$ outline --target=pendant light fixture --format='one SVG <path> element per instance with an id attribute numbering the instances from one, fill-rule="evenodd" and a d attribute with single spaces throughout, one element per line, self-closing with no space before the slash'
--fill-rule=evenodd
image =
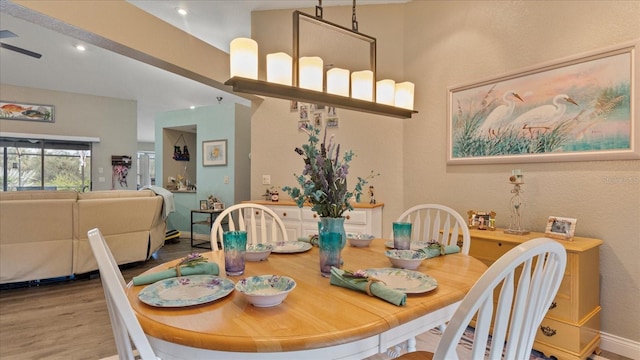
<path id="1" fill-rule="evenodd" d="M 231 77 L 225 84 L 233 87 L 233 91 L 315 104 L 319 104 L 357 111 L 401 118 L 409 118 L 418 111 L 413 110 L 414 86 L 411 82 L 396 83 L 393 79 L 376 80 L 376 39 L 358 32 L 358 23 L 356 19 L 356 0 L 353 1 L 351 29 L 323 20 L 322 1 L 320 0 L 314 17 L 296 10 L 293 13 L 293 56 L 281 53 L 267 55 L 267 81 L 259 80 L 257 75 L 258 47 L 257 43 L 251 39 L 241 38 L 233 40 L 230 47 Z M 336 31 L 341 34 L 365 43 L 369 45 L 369 69 L 345 69 L 328 65 L 330 69 L 325 73 L 323 59 L 317 56 L 300 56 L 300 21 L 308 22 L 318 26 L 324 31 Z"/>

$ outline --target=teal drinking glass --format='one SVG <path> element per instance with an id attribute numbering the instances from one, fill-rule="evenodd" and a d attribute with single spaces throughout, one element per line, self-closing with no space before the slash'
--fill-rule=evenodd
<path id="1" fill-rule="evenodd" d="M 411 240 L 412 224 L 405 222 L 393 222 L 394 248 L 400 250 L 410 250 Z"/>
<path id="2" fill-rule="evenodd" d="M 243 275 L 245 268 L 245 255 L 247 243 L 247 235 L 246 231 L 228 231 L 223 233 L 223 243 L 225 263 L 225 270 L 227 275 L 230 276 Z"/>

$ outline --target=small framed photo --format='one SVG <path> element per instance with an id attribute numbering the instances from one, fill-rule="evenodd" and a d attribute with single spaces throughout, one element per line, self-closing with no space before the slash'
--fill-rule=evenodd
<path id="1" fill-rule="evenodd" d="M 550 216 L 547 223 L 545 233 L 548 237 L 565 240 L 572 240 L 574 236 L 577 219 L 561 217 L 554 216 Z"/>
<path id="2" fill-rule="evenodd" d="M 218 211 L 220 211 L 224 210 L 225 206 L 224 203 L 218 202 L 217 202 L 213 204 L 213 210 Z"/>
<path id="3" fill-rule="evenodd" d="M 203 162 L 203 166 L 222 166 L 227 165 L 227 140 L 211 140 L 202 142 Z"/>
<path id="4" fill-rule="evenodd" d="M 200 210 L 208 210 L 208 200 L 200 200 Z"/>
<path id="5" fill-rule="evenodd" d="M 469 228 L 476 228 L 479 230 L 495 230 L 495 223 L 496 211 L 485 211 L 469 210 L 468 213 L 469 217 L 468 222 Z"/>

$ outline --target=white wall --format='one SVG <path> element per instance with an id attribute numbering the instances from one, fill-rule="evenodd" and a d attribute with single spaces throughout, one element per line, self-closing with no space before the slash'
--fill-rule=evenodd
<path id="1" fill-rule="evenodd" d="M 54 123 L 35 122 L 8 120 L 0 120 L 0 132 L 11 132 L 70 136 L 99 137 L 101 142 L 93 144 L 92 159 L 92 190 L 108 190 L 112 188 L 111 169 L 111 155 L 127 155 L 132 157 L 132 167 L 127 178 L 127 187 L 122 187 L 116 182 L 115 189 L 123 189 L 136 190 L 137 119 L 137 101 L 127 100 L 24 87 L 2 84 L 0 90 L 3 101 L 10 101 L 41 104 L 54 105 Z M 104 182 L 99 181 L 102 176 Z M 103 173 L 99 172 L 102 167 Z"/>
<path id="2" fill-rule="evenodd" d="M 350 174 L 364 175 L 372 169 L 383 174 L 372 182 L 376 187 L 378 201 L 384 202 L 384 233 L 388 232 L 392 221 L 406 208 L 418 203 L 433 202 L 447 204 L 463 214 L 469 209 L 495 210 L 498 214 L 497 226 L 508 226 L 509 187 L 507 180 L 513 168 L 523 169 L 526 177 L 525 193 L 528 209 L 525 225 L 535 231 L 543 231 L 548 216 L 554 215 L 578 218 L 576 235 L 601 238 L 605 242 L 600 252 L 602 331 L 633 341 L 640 341 L 640 275 L 640 185 L 640 164 L 639 160 L 557 163 L 450 166 L 446 164 L 447 87 L 488 78 L 556 59 L 640 38 L 640 2 L 630 1 L 552 1 L 413 1 L 403 5 L 383 6 L 359 6 L 357 14 L 361 31 L 378 39 L 378 72 L 393 78 L 405 78 L 416 83 L 416 108 L 420 113 L 404 120 L 340 111 L 340 128 L 335 131 L 339 143 L 358 152 Z M 252 198 L 258 198 L 264 191 L 260 175 L 269 173 L 276 186 L 296 184 L 292 174 L 302 172 L 302 159 L 292 151 L 307 139 L 295 127 L 296 115 L 289 113 L 287 101 L 268 99 L 259 105 L 254 105 L 252 144 Z M 291 49 L 291 10 L 253 13 L 253 36 L 260 45 L 260 54 L 267 54 L 275 49 L 287 51 Z M 325 8 L 325 19 L 350 28 L 350 8 Z M 635 103 L 636 126 L 639 118 L 637 93 Z M 615 183 L 605 180 L 612 178 L 629 180 Z"/>

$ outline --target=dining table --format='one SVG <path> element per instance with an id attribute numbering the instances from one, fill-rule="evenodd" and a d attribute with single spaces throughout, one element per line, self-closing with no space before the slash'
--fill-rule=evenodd
<path id="1" fill-rule="evenodd" d="M 405 305 L 398 306 L 366 293 L 330 284 L 330 279 L 321 276 L 319 265 L 319 251 L 315 246 L 300 252 L 284 253 L 273 253 L 264 261 L 246 263 L 244 275 L 226 277 L 224 269 L 224 256 L 222 250 L 202 253 L 208 260 L 219 264 L 220 276 L 236 283 L 243 278 L 256 275 L 284 275 L 294 279 L 297 285 L 280 305 L 263 308 L 253 306 L 237 289 L 217 300 L 192 306 L 178 307 L 151 306 L 141 301 L 139 295 L 146 285 L 135 286 L 129 281 L 126 290 L 128 299 L 141 325 L 157 355 L 164 359 L 360 359 L 381 353 L 448 321 L 468 291 L 488 267 L 473 257 L 459 253 L 444 255 L 425 259 L 415 271 L 425 274 L 438 283 L 433 289 L 408 293 Z M 392 266 L 384 252 L 390 247 L 388 239 L 373 239 L 368 247 L 355 247 L 348 245 L 342 250 L 342 269 L 353 271 L 368 269 L 386 269 Z M 147 270 L 144 274 L 162 271 L 178 263 L 181 259 L 176 259 Z M 415 339 L 410 346 L 409 350 L 415 350 Z"/>

